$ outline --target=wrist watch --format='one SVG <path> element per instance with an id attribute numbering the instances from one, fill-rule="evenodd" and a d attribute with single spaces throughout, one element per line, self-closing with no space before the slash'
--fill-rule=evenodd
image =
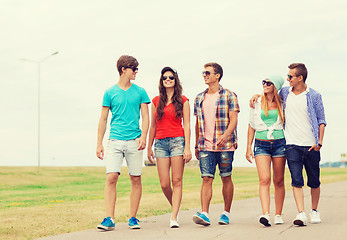
<path id="1" fill-rule="evenodd" d="M 322 144 L 318 143 L 318 146 L 321 147 L 322 147 Z"/>

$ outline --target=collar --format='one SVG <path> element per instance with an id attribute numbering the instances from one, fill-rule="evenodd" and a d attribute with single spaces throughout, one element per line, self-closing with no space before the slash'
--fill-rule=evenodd
<path id="1" fill-rule="evenodd" d="M 301 93 L 300 94 L 304 93 L 305 95 L 309 93 L 310 92 L 309 88 L 310 89 L 308 85 L 306 83 L 306 90 Z M 293 87 L 290 87 L 289 90 L 289 92 L 294 94 L 292 91 Z"/>
<path id="2" fill-rule="evenodd" d="M 218 92 L 220 93 L 223 89 L 222 85 L 219 84 L 219 88 Z M 207 92 L 209 88 L 208 88 L 206 89 L 205 90 L 203 93 L 205 94 L 203 94 L 204 96 Z"/>

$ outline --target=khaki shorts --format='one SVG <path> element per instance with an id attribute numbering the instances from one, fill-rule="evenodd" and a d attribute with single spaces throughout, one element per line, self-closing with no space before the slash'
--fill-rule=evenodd
<path id="1" fill-rule="evenodd" d="M 124 157 L 128 167 L 129 175 L 138 176 L 142 175 L 143 159 L 143 150 L 138 150 L 138 139 L 130 140 L 123 140 L 109 139 L 107 147 L 105 153 L 105 158 L 104 158 L 106 169 L 106 173 L 118 172 L 120 174 L 123 161 Z"/>

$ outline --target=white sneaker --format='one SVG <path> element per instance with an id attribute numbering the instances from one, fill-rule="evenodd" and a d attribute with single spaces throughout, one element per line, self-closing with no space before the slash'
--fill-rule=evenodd
<path id="1" fill-rule="evenodd" d="M 274 224 L 283 224 L 284 222 L 282 216 L 283 215 L 275 215 L 274 222 Z"/>
<path id="2" fill-rule="evenodd" d="M 311 222 L 312 224 L 321 223 L 320 214 L 319 212 L 311 209 L 310 216 Z"/>
<path id="3" fill-rule="evenodd" d="M 171 220 L 170 218 L 170 228 L 179 228 L 179 225 L 177 221 L 175 220 Z"/>
<path id="4" fill-rule="evenodd" d="M 299 212 L 293 222 L 294 225 L 302 226 L 306 226 L 307 224 L 307 218 L 305 213 L 304 212 L 300 212 L 300 214 Z"/>
<path id="5" fill-rule="evenodd" d="M 260 223 L 267 227 L 271 226 L 270 215 L 266 213 L 266 214 L 260 216 L 259 221 Z"/>

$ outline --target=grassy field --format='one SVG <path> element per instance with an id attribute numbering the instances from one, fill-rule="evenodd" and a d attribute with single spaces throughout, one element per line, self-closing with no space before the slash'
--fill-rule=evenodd
<path id="1" fill-rule="evenodd" d="M 104 168 L 92 167 L 1 167 L 0 174 L 0 239 L 30 239 L 87 229 L 94 228 L 101 222 L 105 213 L 103 197 L 105 175 Z M 170 207 L 161 190 L 155 167 L 146 167 L 143 171 L 143 194 L 139 211 L 138 218 L 162 214 L 170 212 Z M 249 198 L 258 196 L 258 180 L 256 168 L 234 168 L 233 173 L 233 179 L 235 186 L 234 200 Z M 200 192 L 201 180 L 198 168 L 186 167 L 184 176 L 183 199 L 181 209 L 188 209 L 200 206 Z M 123 171 L 117 186 L 118 194 L 116 209 L 116 222 L 127 221 L 128 217 L 130 184 L 126 168 Z M 333 168 L 322 168 L 321 173 L 322 184 L 336 181 L 347 180 L 347 169 Z M 211 203 L 218 203 L 222 202 L 220 177 L 214 181 L 214 195 Z M 290 175 L 286 171 L 286 188 L 290 189 Z"/>

